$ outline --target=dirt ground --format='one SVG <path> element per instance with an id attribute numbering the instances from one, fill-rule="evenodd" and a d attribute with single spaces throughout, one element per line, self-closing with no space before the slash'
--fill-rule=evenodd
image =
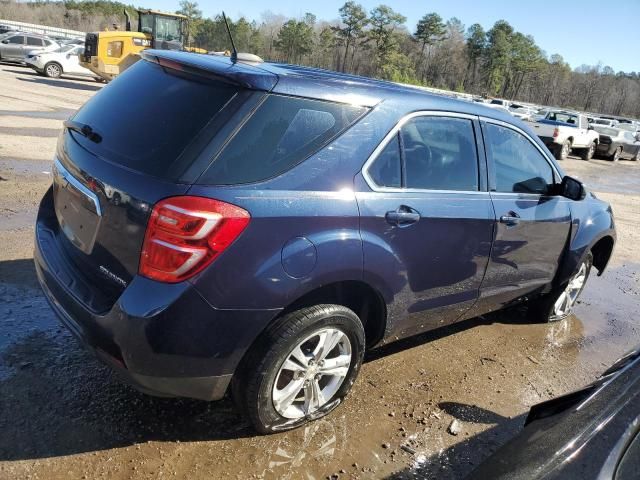
<path id="1" fill-rule="evenodd" d="M 148 397 L 121 383 L 59 325 L 37 287 L 32 264 L 33 224 L 39 199 L 49 185 L 51 161 L 62 120 L 103 86 L 92 81 L 44 79 L 23 67 L 0 64 L 0 479 L 186 478 L 195 479 L 230 478 L 322 479 L 327 478 L 461 478 L 520 429 L 529 406 L 589 383 L 620 355 L 640 342 L 639 316 L 640 166 L 632 162 L 582 161 L 572 158 L 562 163 L 567 172 L 582 179 L 614 208 L 619 238 L 612 262 L 604 276 L 591 278 L 573 317 L 554 325 L 528 324 L 520 311 L 477 318 L 389 346 L 369 354 L 348 401 L 327 417 L 297 431 L 258 437 L 234 411 L 229 400 L 213 403 Z M 455 436 L 446 431 L 454 418 L 461 423 L 461 432 Z"/>

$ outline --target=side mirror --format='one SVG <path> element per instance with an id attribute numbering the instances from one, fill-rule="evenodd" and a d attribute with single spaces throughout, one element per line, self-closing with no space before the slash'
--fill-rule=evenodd
<path id="1" fill-rule="evenodd" d="M 6 40 L 2 40 L 1 44 L 2 43 L 3 44 L 7 44 L 9 43 L 8 39 Z"/>
<path id="2" fill-rule="evenodd" d="M 562 181 L 559 187 L 559 194 L 569 199 L 577 201 L 583 200 L 586 196 L 586 190 L 583 183 L 578 180 L 574 178 L 569 176 L 565 176 Z"/>

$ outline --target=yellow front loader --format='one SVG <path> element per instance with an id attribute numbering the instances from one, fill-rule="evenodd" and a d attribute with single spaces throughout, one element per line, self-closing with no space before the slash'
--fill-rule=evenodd
<path id="1" fill-rule="evenodd" d="M 139 60 L 141 51 L 150 48 L 170 50 L 186 50 L 199 53 L 206 53 L 205 49 L 185 48 L 188 26 L 188 19 L 185 15 L 167 13 L 151 10 L 138 10 L 138 26 L 137 31 L 131 31 L 131 24 L 129 16 L 125 10 L 126 22 L 126 30 L 120 30 L 116 29 L 86 34 L 84 54 L 80 56 L 80 63 L 87 68 L 108 82 Z"/>

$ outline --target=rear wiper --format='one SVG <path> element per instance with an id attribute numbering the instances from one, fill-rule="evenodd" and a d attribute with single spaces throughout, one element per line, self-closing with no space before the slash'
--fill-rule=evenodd
<path id="1" fill-rule="evenodd" d="M 78 133 L 84 136 L 90 140 L 96 143 L 100 143 L 102 141 L 102 137 L 98 133 L 94 132 L 91 126 L 78 122 L 71 120 L 66 120 L 64 123 L 64 127 L 68 129 Z"/>

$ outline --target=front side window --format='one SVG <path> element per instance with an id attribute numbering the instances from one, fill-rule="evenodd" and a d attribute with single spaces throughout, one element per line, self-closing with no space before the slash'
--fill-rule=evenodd
<path id="1" fill-rule="evenodd" d="M 200 183 L 209 184 L 234 184 L 249 183 L 269 179 L 285 172 L 303 161 L 349 127 L 366 112 L 366 108 L 344 104 L 278 95 L 270 95 L 235 135 L 203 176 Z"/>
<path id="2" fill-rule="evenodd" d="M 18 44 L 22 45 L 24 42 L 24 37 L 22 36 L 13 36 L 8 39 L 8 43 L 11 44 Z"/>
<path id="3" fill-rule="evenodd" d="M 488 154 L 493 162 L 495 173 L 495 188 L 496 192 L 517 193 L 546 194 L 554 181 L 553 170 L 549 163 L 538 149 L 523 135 L 511 129 L 493 124 L 486 124 L 485 140 L 487 144 Z"/>

